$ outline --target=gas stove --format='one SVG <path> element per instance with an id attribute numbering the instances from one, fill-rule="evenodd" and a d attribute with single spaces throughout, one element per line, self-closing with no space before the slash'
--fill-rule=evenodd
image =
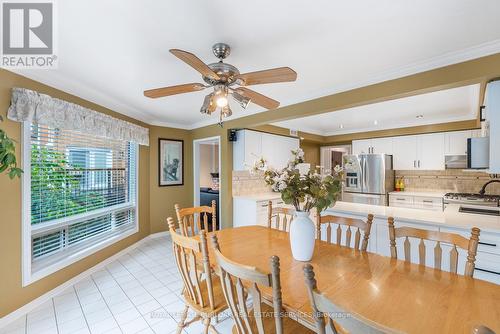
<path id="1" fill-rule="evenodd" d="M 444 204 L 464 204 L 485 206 L 489 206 L 498 207 L 500 202 L 500 195 L 484 195 L 469 193 L 446 193 L 444 196 Z"/>

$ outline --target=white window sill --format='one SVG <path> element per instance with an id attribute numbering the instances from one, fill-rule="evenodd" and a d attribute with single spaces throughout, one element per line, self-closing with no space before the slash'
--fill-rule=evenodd
<path id="1" fill-rule="evenodd" d="M 56 256 L 49 257 L 45 260 L 39 261 L 32 265 L 32 271 L 27 273 L 23 273 L 23 287 L 27 286 L 64 268 L 97 252 L 138 232 L 138 217 L 136 217 L 136 222 L 133 227 L 129 227 L 124 231 L 117 230 L 118 233 L 103 235 L 103 240 L 97 242 L 93 239 L 91 245 L 85 242 L 67 251 L 68 252 L 63 251 Z"/>

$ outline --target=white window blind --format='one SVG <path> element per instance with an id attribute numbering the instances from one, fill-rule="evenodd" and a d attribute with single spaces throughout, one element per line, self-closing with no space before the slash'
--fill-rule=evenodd
<path id="1" fill-rule="evenodd" d="M 32 123 L 30 130 L 31 161 L 30 166 L 30 191 L 31 252 L 33 265 L 55 261 L 74 252 L 79 251 L 96 243 L 136 227 L 137 199 L 137 144 L 127 141 L 103 138 L 71 130 L 64 130 Z"/>

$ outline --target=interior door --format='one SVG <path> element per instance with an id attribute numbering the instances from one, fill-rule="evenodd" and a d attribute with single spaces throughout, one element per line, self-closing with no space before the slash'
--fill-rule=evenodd
<path id="1" fill-rule="evenodd" d="M 416 136 L 402 136 L 398 137 L 393 137 L 393 166 L 394 170 L 413 170 L 417 168 L 417 140 Z"/>
<path id="2" fill-rule="evenodd" d="M 436 133 L 434 134 L 419 135 L 418 138 L 417 148 L 418 152 L 417 156 L 417 168 L 421 170 L 445 170 L 444 143 L 445 142 L 443 133 Z"/>

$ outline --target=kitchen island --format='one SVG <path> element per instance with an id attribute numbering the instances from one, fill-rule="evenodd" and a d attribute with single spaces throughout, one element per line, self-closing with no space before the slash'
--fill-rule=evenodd
<path id="1" fill-rule="evenodd" d="M 481 231 L 474 277 L 500 284 L 500 216 L 494 216 L 463 213 L 459 212 L 459 205 L 448 205 L 444 211 L 434 211 L 353 203 L 339 201 L 332 207 L 324 211 L 322 215 L 331 215 L 354 218 L 365 220 L 368 214 L 374 214 L 368 250 L 386 256 L 390 256 L 388 223 L 387 222 L 388 217 L 393 217 L 396 227 L 405 226 L 437 231 L 456 233 L 470 239 L 471 227 L 478 227 Z M 433 250 L 435 243 L 425 241 L 427 250 L 426 257 L 426 262 L 429 266 L 433 266 L 434 262 Z M 418 264 L 418 240 L 411 240 L 411 261 Z M 451 248 L 443 245 L 443 270 L 448 270 L 449 257 L 447 251 Z M 465 264 L 466 252 L 459 250 L 459 272 L 462 272 Z M 401 240 L 397 243 L 398 253 L 401 258 L 403 253 Z"/>

